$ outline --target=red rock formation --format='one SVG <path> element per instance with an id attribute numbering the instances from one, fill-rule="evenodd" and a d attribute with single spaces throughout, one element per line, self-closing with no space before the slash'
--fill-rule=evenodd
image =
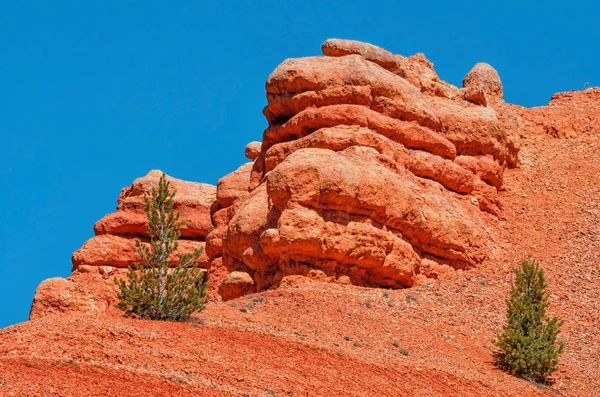
<path id="1" fill-rule="evenodd" d="M 250 291 L 254 285 L 254 282 L 252 278 L 247 272 L 243 272 L 234 271 L 226 275 L 223 280 L 219 287 L 219 293 L 223 298 L 225 300 L 233 299 L 244 295 Z"/>
<path id="2" fill-rule="evenodd" d="M 117 288 L 113 280 L 114 277 L 121 277 L 126 273 L 126 269 L 118 269 L 111 266 L 94 266 L 82 265 L 75 270 L 70 277 L 66 278 L 57 277 L 44 280 L 38 287 L 34 296 L 29 318 L 33 319 L 42 317 L 48 314 L 67 312 L 77 312 L 97 315 L 119 311 L 113 307 L 117 303 Z"/>
<path id="3" fill-rule="evenodd" d="M 126 268 L 139 261 L 139 257 L 135 249 L 134 239 L 113 235 L 98 235 L 85 242 L 83 246 L 74 253 L 72 257 L 73 268 L 76 269 L 82 265 L 97 266 L 113 266 L 119 268 Z M 168 258 L 174 265 L 178 260 L 180 253 L 192 252 L 197 249 L 203 251 L 198 260 L 199 265 L 206 268 L 208 264 L 208 259 L 204 250 L 204 242 L 189 240 L 179 240 L 177 251 Z M 142 244 L 148 244 L 142 240 Z"/>
<path id="4" fill-rule="evenodd" d="M 268 104 L 263 113 L 269 122 L 259 154 L 255 155 L 246 198 L 240 198 L 225 233 L 219 233 L 224 263 L 231 268 L 244 268 L 252 275 L 257 289 L 276 285 L 287 276 L 322 272 L 327 279 L 356 284 L 399 288 L 413 285 L 421 269 L 432 269 L 432 261 L 442 267 L 467 268 L 480 264 L 486 257 L 489 238 L 480 211 L 500 214 L 496 192 L 502 185 L 503 168 L 517 164 L 520 117 L 502 101 L 502 86 L 497 73 L 489 65 L 479 64 L 467 75 L 462 90 L 438 79 L 431 63 L 421 55 L 406 58 L 365 43 L 332 39 L 322 44 L 325 56 L 286 60 L 268 77 L 266 87 Z"/>
<path id="5" fill-rule="evenodd" d="M 207 270 L 213 296 L 218 292 L 224 300 L 282 284 L 299 283 L 303 276 L 313 280 L 368 286 L 399 288 L 412 286 L 419 277 L 435 277 L 482 264 L 490 251 L 491 236 L 484 220 L 502 214 L 497 192 L 503 186 L 504 168 L 518 166 L 519 139 L 525 131 L 562 136 L 598 131 L 600 89 L 555 95 L 548 107 L 526 109 L 504 103 L 502 84 L 497 72 L 488 64 L 476 64 L 458 88 L 439 79 L 431 63 L 421 54 L 405 58 L 369 44 L 332 38 L 322 45 L 324 56 L 285 60 L 266 81 L 267 105 L 263 112 L 269 124 L 261 141 L 247 144 L 245 154 L 250 161 L 219 180 L 217 187 L 170 178 L 177 192 L 175 207 L 186 222 L 179 247 L 183 250 L 205 247 L 199 262 Z M 74 274 L 67 280 L 51 279 L 39 286 L 31 316 L 55 310 L 104 311 L 114 299 L 113 275 L 119 275 L 136 260 L 132 240 L 147 233 L 142 199 L 158 181 L 161 172 L 153 171 L 121 191 L 116 212 L 101 219 L 94 227 L 95 236 L 73 255 Z M 95 287 L 99 299 L 93 298 Z"/>
<path id="6" fill-rule="evenodd" d="M 36 318 L 48 313 L 66 311 L 76 311 L 90 313 L 105 313 L 116 301 L 116 289 L 113 277 L 123 277 L 127 268 L 140 259 L 135 250 L 135 240 L 140 239 L 144 243 L 147 230 L 147 220 L 144 210 L 144 195 L 150 195 L 153 187 L 157 187 L 162 172 L 154 170 L 149 172 L 146 176 L 135 180 L 132 185 L 124 188 L 119 196 L 116 212 L 105 216 L 94 226 L 95 236 L 88 240 L 72 255 L 73 273 L 68 279 L 54 278 L 42 282 L 36 291 L 31 310 L 30 318 Z M 174 209 L 180 212 L 180 218 L 186 224 L 182 227 L 178 250 L 170 259 L 173 263 L 177 261 L 179 253 L 191 252 L 195 249 L 203 249 L 197 264 L 208 270 L 211 264 L 204 249 L 206 236 L 214 229 L 210 217 L 211 211 L 216 200 L 216 188 L 211 185 L 184 181 L 168 176 L 171 188 L 176 190 Z"/>
<path id="7" fill-rule="evenodd" d="M 251 160 L 254 160 L 260 155 L 262 143 L 254 141 L 247 144 L 245 151 L 245 154 L 247 158 Z"/>
<path id="8" fill-rule="evenodd" d="M 153 187 L 157 187 L 162 171 L 152 170 L 144 177 L 135 180 L 132 185 L 124 188 L 119 196 L 116 212 L 106 215 L 94 225 L 94 231 L 97 236 L 106 234 L 122 236 L 145 236 L 147 231 L 147 220 L 144 211 L 144 194 L 149 195 Z M 207 184 L 185 181 L 174 178 L 168 178 L 171 186 L 176 192 L 174 209 L 180 213 L 180 218 L 186 222 L 181 231 L 181 237 L 192 239 L 203 239 L 214 228 L 210 219 L 211 207 L 215 200 L 215 187 Z"/>
<path id="9" fill-rule="evenodd" d="M 249 190 L 250 176 L 254 163 L 246 163 L 233 172 L 221 178 L 217 184 L 216 200 L 211 217 L 215 228 L 206 238 L 206 252 L 210 261 L 209 279 L 210 283 L 210 289 L 213 293 L 218 290 L 219 295 L 226 297 L 237 297 L 249 290 L 250 286 L 246 285 L 242 288 L 238 282 L 232 282 L 231 278 L 224 280 L 229 273 L 240 270 L 245 270 L 243 266 L 236 265 L 226 257 L 223 257 L 224 240 L 231 220 L 236 212 L 240 203 L 246 200 L 250 195 Z M 246 154 L 248 158 L 257 157 L 261 144 L 252 141 L 246 148 Z M 243 279 L 240 274 L 235 280 Z M 252 277 L 248 274 L 246 279 Z"/>

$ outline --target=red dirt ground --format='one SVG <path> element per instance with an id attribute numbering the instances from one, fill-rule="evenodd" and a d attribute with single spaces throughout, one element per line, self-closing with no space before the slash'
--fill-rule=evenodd
<path id="1" fill-rule="evenodd" d="M 0 330 L 0 396 L 176 396 L 528 396 L 540 395 L 600 396 L 600 144 L 600 135 L 565 140 L 531 137 L 523 144 L 521 168 L 507 171 L 502 197 L 505 220 L 487 219 L 496 242 L 493 256 L 479 269 L 457 273 L 448 280 L 430 280 L 412 289 L 392 291 L 308 282 L 223 303 L 212 303 L 191 323 L 181 324 L 103 317 L 55 315 Z M 565 320 L 560 338 L 567 346 L 551 386 L 540 386 L 504 373 L 492 365 L 492 343 L 504 320 L 505 304 L 514 266 L 530 252 L 543 263 L 552 295 L 550 311 Z"/>

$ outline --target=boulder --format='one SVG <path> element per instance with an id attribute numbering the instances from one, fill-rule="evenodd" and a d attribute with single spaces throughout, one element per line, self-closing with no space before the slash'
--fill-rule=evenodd
<path id="1" fill-rule="evenodd" d="M 124 188 L 118 198 L 116 213 L 108 214 L 95 224 L 94 230 L 96 235 L 84 243 L 72 256 L 72 275 L 66 279 L 60 278 L 48 279 L 41 283 L 36 292 L 31 310 L 30 318 L 36 318 L 50 313 L 61 312 L 74 312 L 92 314 L 107 313 L 117 315 L 123 314 L 113 306 L 117 303 L 117 289 L 114 282 L 114 277 L 124 277 L 128 267 L 141 260 L 136 250 L 136 240 L 140 240 L 141 244 L 147 245 L 147 219 L 144 209 L 144 195 L 150 196 L 153 188 L 158 187 L 161 171 L 153 170 L 145 176 L 137 179 L 129 186 Z M 176 191 L 174 198 L 174 209 L 179 212 L 181 220 L 185 221 L 178 244 L 178 248 L 169 258 L 172 265 L 177 264 L 179 254 L 202 250 L 196 264 L 208 270 L 213 262 L 209 258 L 205 250 L 205 240 L 215 229 L 210 214 L 215 212 L 216 187 L 208 184 L 189 182 L 167 176 L 171 188 Z M 227 225 L 228 219 L 222 222 Z"/>
<path id="2" fill-rule="evenodd" d="M 462 84 L 464 88 L 480 88 L 483 93 L 489 98 L 502 99 L 503 93 L 503 85 L 497 72 L 493 67 L 486 63 L 477 63 L 467 74 L 464 78 Z"/>
<path id="3" fill-rule="evenodd" d="M 433 255 L 444 260 L 456 263 L 457 267 L 467 267 L 481 262 L 485 257 L 485 229 L 478 215 L 466 210 L 447 192 L 434 186 L 421 185 L 414 175 L 403 169 L 390 169 L 387 165 L 387 159 L 371 148 L 355 147 L 338 153 L 320 149 L 302 149 L 293 154 L 271 172 L 267 182 L 267 190 L 273 205 L 283 212 L 293 203 L 326 211 L 340 211 L 356 216 L 366 217 L 365 222 L 379 225 L 392 230 L 422 253 Z"/>
<path id="4" fill-rule="evenodd" d="M 266 80 L 267 104 L 263 112 L 270 124 L 264 133 L 260 154 L 254 158 L 249 195 L 241 199 L 223 238 L 223 257 L 228 266 L 244 266 L 253 277 L 256 290 L 278 285 L 284 280 L 316 274 L 324 276 L 310 279 L 332 280 L 370 286 L 407 287 L 413 285 L 421 270 L 435 276 L 443 269 L 466 269 L 481 264 L 487 256 L 491 239 L 484 224 L 482 211 L 497 215 L 502 212 L 496 191 L 501 188 L 504 168 L 517 165 L 521 121 L 518 114 L 502 100 L 502 85 L 497 73 L 491 66 L 478 63 L 467 76 L 461 89 L 440 80 L 431 63 L 421 54 L 405 58 L 373 45 L 350 40 L 330 39 L 321 46 L 325 56 L 285 60 Z"/>
<path id="5" fill-rule="evenodd" d="M 231 173 L 221 178 L 217 183 L 216 200 L 221 207 L 229 207 L 237 200 L 242 199 L 248 196 L 248 191 L 250 179 L 250 175 L 252 168 L 252 163 L 246 163 Z"/>
<path id="6" fill-rule="evenodd" d="M 237 298 L 246 294 L 250 291 L 254 284 L 252 277 L 246 272 L 235 271 L 230 273 L 224 278 L 219 287 L 219 293 L 225 301 Z"/>
<path id="7" fill-rule="evenodd" d="M 83 272 L 76 270 L 68 279 L 57 277 L 44 280 L 37 288 L 33 300 L 29 316 L 30 320 L 57 313 L 78 313 L 96 315 L 111 313 L 116 314 L 120 312 L 114 306 L 117 302 L 117 288 L 112 277 L 116 275 L 123 276 L 126 270 L 105 272 L 101 273 L 99 268 L 88 269 Z"/>
<path id="8" fill-rule="evenodd" d="M 260 142 L 255 141 L 248 143 L 245 149 L 245 155 L 248 159 L 253 160 L 254 160 L 260 155 L 262 143 Z"/>

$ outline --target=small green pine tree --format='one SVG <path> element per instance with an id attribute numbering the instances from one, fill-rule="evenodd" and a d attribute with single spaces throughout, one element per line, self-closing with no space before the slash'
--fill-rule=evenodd
<path id="1" fill-rule="evenodd" d="M 202 310 L 207 300 L 207 284 L 204 280 L 204 271 L 195 263 L 202 251 L 196 250 L 191 253 L 181 254 L 176 267 L 170 268 L 169 256 L 177 250 L 180 231 L 185 222 L 179 220 L 179 213 L 173 210 L 176 191 L 169 192 L 169 184 L 164 173 L 160 178 L 158 190 L 152 188 L 151 198 L 144 196 L 145 205 L 144 209 L 148 219 L 148 228 L 149 246 L 136 239 L 135 248 L 141 259 L 128 269 L 127 280 L 114 278 L 119 290 L 117 307 L 124 311 L 126 316 L 157 320 L 185 321 L 195 312 Z"/>
<path id="2" fill-rule="evenodd" d="M 507 306 L 507 320 L 502 332 L 495 343 L 499 350 L 495 352 L 495 356 L 497 364 L 512 373 L 522 377 L 546 384 L 548 376 L 555 370 L 558 363 L 558 357 L 565 347 L 562 343 L 557 345 L 556 341 L 562 322 L 555 317 L 550 320 L 545 313 L 548 306 L 549 294 L 546 290 L 547 286 L 543 269 L 539 268 L 539 263 L 531 256 L 522 261 L 520 268 L 514 270 L 515 278 L 512 285 L 510 298 L 506 300 Z"/>

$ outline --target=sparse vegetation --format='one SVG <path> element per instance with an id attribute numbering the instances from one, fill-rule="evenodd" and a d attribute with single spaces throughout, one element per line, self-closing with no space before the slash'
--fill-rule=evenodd
<path id="1" fill-rule="evenodd" d="M 399 349 L 399 351 L 402 355 L 407 356 L 409 354 L 407 349 L 401 348 L 400 347 L 400 343 L 396 341 L 394 343 L 393 341 L 393 346 Z"/>
<path id="2" fill-rule="evenodd" d="M 68 361 L 68 365 L 73 369 L 78 369 L 80 368 L 78 364 L 75 360 L 71 359 Z"/>
<path id="3" fill-rule="evenodd" d="M 62 359 L 56 359 L 55 364 L 59 366 L 66 367 L 68 366 L 73 369 L 76 370 L 80 369 L 79 364 L 73 359 L 66 360 Z M 26 362 L 25 365 L 29 367 L 33 367 L 33 364 Z"/>
<path id="4" fill-rule="evenodd" d="M 497 364 L 511 373 L 537 382 L 546 383 L 548 377 L 555 369 L 559 361 L 558 356 L 564 350 L 564 345 L 556 342 L 562 322 L 555 317 L 550 319 L 546 314 L 548 304 L 549 294 L 546 290 L 547 286 L 543 269 L 539 268 L 539 263 L 531 256 L 522 261 L 521 266 L 514 270 L 515 278 L 512 285 L 510 297 L 507 301 L 507 318 L 505 326 L 496 343 L 498 349 L 495 353 Z"/>
<path id="5" fill-rule="evenodd" d="M 481 285 L 483 286 L 487 286 L 488 284 L 488 279 L 484 277 L 480 277 L 478 278 L 476 277 L 471 279 L 472 283 Z"/>
<path id="6" fill-rule="evenodd" d="M 185 380 L 182 376 L 176 375 L 174 376 L 172 376 L 168 379 L 173 383 L 184 383 L 185 381 Z"/>
<path id="7" fill-rule="evenodd" d="M 117 307 L 123 310 L 126 316 L 157 320 L 186 321 L 193 313 L 203 309 L 207 300 L 207 284 L 204 280 L 204 271 L 198 267 L 196 262 L 201 253 L 200 250 L 179 255 L 179 260 L 175 268 L 169 268 L 169 257 L 177 250 L 180 231 L 185 222 L 179 220 L 179 213 L 174 211 L 174 199 L 176 191 L 169 192 L 169 184 L 164 173 L 160 179 L 158 189 L 152 188 L 151 198 L 144 196 L 144 209 L 148 219 L 148 228 L 149 246 L 136 239 L 135 249 L 141 260 L 129 268 L 127 279 L 115 280 L 119 290 Z"/>
<path id="8" fill-rule="evenodd" d="M 413 295 L 410 293 L 408 293 L 405 298 L 405 300 L 406 304 L 410 304 L 417 301 L 417 298 Z"/>

